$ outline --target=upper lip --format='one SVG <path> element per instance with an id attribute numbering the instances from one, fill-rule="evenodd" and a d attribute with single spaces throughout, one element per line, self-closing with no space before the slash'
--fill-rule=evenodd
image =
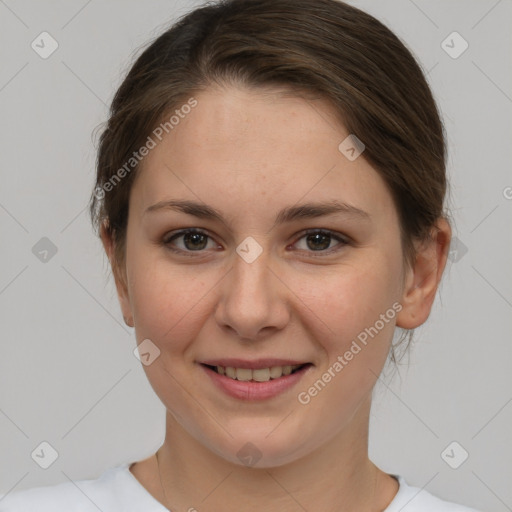
<path id="1" fill-rule="evenodd" d="M 252 369 L 258 369 L 269 368 L 279 366 L 290 366 L 308 364 L 307 361 L 271 358 L 263 358 L 255 360 L 248 360 L 233 358 L 224 358 L 220 359 L 212 359 L 200 361 L 200 364 L 215 366 L 239 368 Z"/>

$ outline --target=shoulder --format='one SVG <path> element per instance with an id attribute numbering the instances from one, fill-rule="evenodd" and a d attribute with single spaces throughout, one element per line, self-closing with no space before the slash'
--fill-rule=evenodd
<path id="1" fill-rule="evenodd" d="M 64 482 L 55 485 L 38 487 L 15 492 L 11 492 L 5 495 L 0 495 L 0 512 L 98 512 L 98 510 L 108 510 L 112 512 L 133 510 L 129 507 L 137 504 L 137 492 L 141 491 L 135 486 L 129 474 L 128 465 L 124 464 L 104 471 L 99 478 L 94 479 Z"/>
<path id="2" fill-rule="evenodd" d="M 398 475 L 394 475 L 398 480 L 400 485 L 398 493 L 384 512 L 477 512 L 477 510 L 452 502 L 443 500 L 420 488 L 408 485 L 403 476 Z"/>
<path id="3" fill-rule="evenodd" d="M 46 512 L 62 510 L 67 510 L 75 512 L 87 512 L 92 511 L 94 506 L 91 502 L 87 503 L 85 497 L 80 491 L 85 481 L 77 482 L 77 488 L 70 482 L 66 482 L 55 485 L 41 487 L 37 487 L 25 490 L 13 492 L 0 496 L 0 512 Z M 85 492 L 90 495 L 90 489 Z"/>

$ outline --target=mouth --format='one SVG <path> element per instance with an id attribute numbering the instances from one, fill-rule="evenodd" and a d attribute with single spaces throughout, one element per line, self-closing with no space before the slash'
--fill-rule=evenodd
<path id="1" fill-rule="evenodd" d="M 253 369 L 228 366 L 224 366 L 212 365 L 200 363 L 205 367 L 220 375 L 234 380 L 246 382 L 250 381 L 257 382 L 266 382 L 282 378 L 300 371 L 308 366 L 312 366 L 311 363 L 277 366 L 271 366 L 263 368 L 257 368 Z"/>
<path id="2" fill-rule="evenodd" d="M 270 360 L 261 360 L 257 362 L 251 362 L 240 360 L 219 360 L 199 363 L 207 378 L 214 384 L 214 388 L 228 396 L 244 402 L 251 402 L 269 400 L 277 397 L 294 388 L 309 372 L 315 366 L 311 363 L 300 363 L 296 361 Z M 295 364 L 282 364 L 286 362 Z"/>

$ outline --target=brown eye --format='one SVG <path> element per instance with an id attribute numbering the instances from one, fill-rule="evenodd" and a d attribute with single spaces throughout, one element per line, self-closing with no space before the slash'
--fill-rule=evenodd
<path id="1" fill-rule="evenodd" d="M 328 248 L 331 242 L 332 237 L 328 234 L 322 233 L 311 234 L 306 236 L 307 243 L 309 248 L 313 250 L 324 250 Z"/>
<path id="2" fill-rule="evenodd" d="M 303 240 L 305 241 L 299 249 L 309 252 L 331 253 L 342 248 L 349 243 L 344 237 L 337 235 L 330 231 L 322 230 L 312 230 L 305 233 L 296 244 Z M 339 243 L 332 245 L 334 241 Z"/>
<path id="3" fill-rule="evenodd" d="M 211 237 L 202 231 L 198 230 L 184 230 L 166 237 L 163 242 L 170 250 L 177 252 L 197 252 L 205 250 Z M 179 243 L 175 242 L 179 241 Z"/>

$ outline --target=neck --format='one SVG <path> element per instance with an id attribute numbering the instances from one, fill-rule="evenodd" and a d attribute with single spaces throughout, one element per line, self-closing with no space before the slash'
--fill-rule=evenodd
<path id="1" fill-rule="evenodd" d="M 225 512 L 261 510 L 286 512 L 299 509 L 344 512 L 356 510 L 384 510 L 394 497 L 398 489 L 397 482 L 377 468 L 368 458 L 368 430 L 369 404 L 353 419 L 347 429 L 339 433 L 315 451 L 291 463 L 276 467 L 267 468 L 247 467 L 232 463 L 214 453 L 194 438 L 167 411 L 166 437 L 164 443 L 158 451 L 155 462 L 156 478 L 163 487 L 163 492 L 153 493 L 159 501 L 174 512 L 194 510 L 221 510 Z"/>

